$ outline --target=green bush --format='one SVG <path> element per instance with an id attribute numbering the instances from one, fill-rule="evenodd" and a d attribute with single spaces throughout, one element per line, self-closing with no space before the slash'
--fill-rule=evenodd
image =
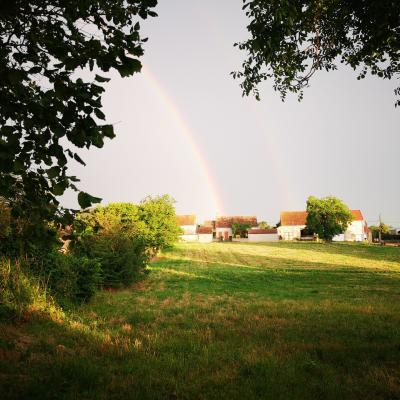
<path id="1" fill-rule="evenodd" d="M 94 259 L 99 260 L 101 267 L 101 283 L 105 286 L 111 286 L 116 287 L 130 284 L 137 280 L 140 274 L 145 268 L 148 261 L 148 257 L 145 246 L 142 240 L 138 237 L 131 236 L 121 231 L 109 232 L 101 234 L 88 234 L 83 236 L 75 247 L 74 252 L 78 254 L 84 254 L 90 259 Z"/>
<path id="2" fill-rule="evenodd" d="M 91 259 L 85 256 L 80 257 L 74 254 L 62 254 L 54 252 L 49 254 L 44 262 L 35 266 L 36 270 L 36 275 L 42 276 L 46 280 L 48 287 L 56 298 L 63 304 L 70 302 L 79 302 L 88 301 L 95 293 L 101 283 L 101 263 L 95 258 Z"/>
<path id="3" fill-rule="evenodd" d="M 134 282 L 144 270 L 150 258 L 160 250 L 172 245 L 178 238 L 180 230 L 177 224 L 175 212 L 173 205 L 174 201 L 168 195 L 158 197 L 147 197 L 138 205 L 130 203 L 114 203 L 107 206 L 99 206 L 92 210 L 80 213 L 74 223 L 74 228 L 76 237 L 72 245 L 72 252 L 80 256 L 86 256 L 91 259 L 97 259 L 101 262 L 102 276 L 102 283 L 106 286 L 115 286 L 128 285 Z"/>

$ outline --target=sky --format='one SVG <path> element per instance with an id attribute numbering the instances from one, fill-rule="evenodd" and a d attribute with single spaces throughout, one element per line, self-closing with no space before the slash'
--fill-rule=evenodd
<path id="1" fill-rule="evenodd" d="M 143 73 L 122 79 L 115 73 L 110 73 L 111 80 L 106 86 L 103 103 L 108 122 L 114 124 L 117 137 L 100 148 L 81 152 L 88 166 L 71 165 L 71 172 L 81 179 L 80 188 L 103 199 L 104 204 L 111 202 L 137 202 L 149 195 L 170 194 L 176 201 L 177 214 L 197 214 L 199 221 L 221 215 L 253 215 L 272 224 L 278 223 L 280 210 L 304 210 L 308 196 L 337 196 L 353 209 L 361 209 L 369 224 L 376 224 L 380 213 L 384 222 L 400 227 L 400 187 L 399 183 L 400 151 L 400 109 L 394 107 L 396 81 L 386 81 L 372 77 L 358 81 L 353 70 L 344 67 L 334 72 L 321 72 L 314 77 L 301 102 L 293 95 L 283 103 L 268 83 L 260 87 L 261 101 L 242 96 L 239 83 L 230 76 L 231 71 L 238 70 L 245 55 L 232 45 L 247 38 L 246 22 L 241 0 L 208 0 L 196 1 L 162 0 L 157 8 L 158 17 L 141 22 L 142 31 L 149 39 L 145 46 Z M 61 200 L 65 206 L 76 207 L 76 194 L 68 192 Z"/>

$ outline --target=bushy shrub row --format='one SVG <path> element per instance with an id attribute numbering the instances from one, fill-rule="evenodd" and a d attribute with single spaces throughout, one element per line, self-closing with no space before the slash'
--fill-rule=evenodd
<path id="1" fill-rule="evenodd" d="M 0 301 L 4 308 L 20 313 L 23 308 L 46 300 L 40 300 L 40 293 L 46 298 L 48 292 L 62 305 L 89 300 L 99 287 L 108 286 L 116 287 L 130 284 L 139 278 L 143 273 L 148 262 L 158 251 L 171 245 L 177 240 L 180 230 L 177 224 L 172 199 L 168 196 L 146 198 L 138 205 L 127 203 L 118 203 L 98 207 L 78 214 L 71 228 L 70 249 L 67 254 L 61 254 L 59 250 L 61 245 L 57 237 L 57 230 L 54 224 L 43 223 L 13 219 L 8 207 L 0 207 L 0 254 L 3 258 L 0 274 Z"/>
<path id="2" fill-rule="evenodd" d="M 148 197 L 138 205 L 127 203 L 116 203 L 105 206 L 99 206 L 92 210 L 79 214 L 74 224 L 76 238 L 73 242 L 72 252 L 77 255 L 99 260 L 101 264 L 102 276 L 102 284 L 106 286 L 115 286 L 128 285 L 135 281 L 143 272 L 150 258 L 156 254 L 158 250 L 171 246 L 177 240 L 180 230 L 177 224 L 173 201 L 169 196 L 154 197 Z"/>

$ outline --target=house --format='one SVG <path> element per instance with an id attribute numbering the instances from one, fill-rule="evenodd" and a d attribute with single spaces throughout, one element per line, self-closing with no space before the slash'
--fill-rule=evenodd
<path id="1" fill-rule="evenodd" d="M 400 235 L 400 227 L 396 227 L 398 228 L 393 228 L 390 230 L 390 234 L 395 235 Z"/>
<path id="2" fill-rule="evenodd" d="M 300 239 L 305 233 L 306 221 L 308 213 L 305 211 L 284 211 L 280 213 L 281 219 L 281 224 L 278 228 L 278 235 L 284 240 L 289 240 Z M 360 210 L 351 210 L 352 214 L 354 218 L 352 222 L 344 233 L 333 238 L 334 241 L 365 241 L 368 237 L 368 226 Z"/>
<path id="3" fill-rule="evenodd" d="M 233 238 L 232 225 L 234 223 L 239 223 L 248 225 L 251 227 L 257 227 L 257 218 L 254 216 L 222 216 L 216 218 L 215 225 L 215 237 L 220 240 L 229 240 Z"/>
<path id="4" fill-rule="evenodd" d="M 278 230 L 276 229 L 267 229 L 253 228 L 248 231 L 248 241 L 251 242 L 272 242 L 279 241 L 279 237 Z"/>
<path id="5" fill-rule="evenodd" d="M 199 226 L 198 229 L 197 234 L 198 232 L 198 241 L 202 243 L 209 243 L 213 241 L 213 228 L 209 226 Z"/>
<path id="6" fill-rule="evenodd" d="M 307 211 L 282 211 L 280 214 L 280 226 L 277 228 L 279 236 L 284 240 L 290 240 L 299 239 L 301 236 L 301 231 L 305 229 L 306 225 Z"/>
<path id="7" fill-rule="evenodd" d="M 177 215 L 176 218 L 177 222 L 181 229 L 183 233 L 180 236 L 181 240 L 184 241 L 196 241 L 198 240 L 197 233 L 197 219 L 196 215 Z"/>

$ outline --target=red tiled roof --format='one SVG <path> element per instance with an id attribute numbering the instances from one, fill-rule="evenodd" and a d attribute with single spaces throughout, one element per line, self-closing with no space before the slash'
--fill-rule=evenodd
<path id="1" fill-rule="evenodd" d="M 218 217 L 216 221 L 216 227 L 222 228 L 223 227 L 231 227 L 233 223 L 237 223 L 248 224 L 253 227 L 258 225 L 257 224 L 257 218 L 254 216 L 221 216 L 223 217 Z"/>
<path id="2" fill-rule="evenodd" d="M 248 232 L 248 234 L 277 234 L 277 229 L 263 229 L 259 228 L 257 229 L 250 229 Z"/>
<path id="3" fill-rule="evenodd" d="M 213 230 L 212 227 L 208 226 L 200 226 L 198 229 L 198 234 L 212 234 Z"/>
<path id="4" fill-rule="evenodd" d="M 280 219 L 282 227 L 283 226 L 291 226 L 302 225 L 306 225 L 306 221 L 308 213 L 305 211 L 282 211 L 280 215 Z"/>
<path id="5" fill-rule="evenodd" d="M 196 215 L 177 215 L 176 218 L 177 222 L 179 226 L 194 225 L 196 225 Z"/>
<path id="6" fill-rule="evenodd" d="M 363 215 L 362 214 L 361 210 L 351 210 L 352 213 L 355 221 L 363 221 L 364 219 Z"/>
<path id="7" fill-rule="evenodd" d="M 306 225 L 307 214 L 308 215 L 307 211 L 282 211 L 281 214 L 281 225 L 284 226 L 293 226 Z M 365 219 L 364 218 L 360 210 L 351 210 L 351 212 L 353 216 L 355 221 L 362 221 Z"/>

